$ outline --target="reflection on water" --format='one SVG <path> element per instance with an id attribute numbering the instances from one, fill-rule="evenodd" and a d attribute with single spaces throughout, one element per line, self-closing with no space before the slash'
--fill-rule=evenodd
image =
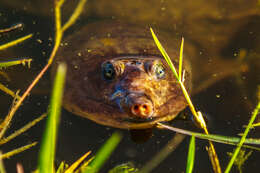
<path id="1" fill-rule="evenodd" d="M 194 103 L 202 111 L 213 117 L 209 128 L 211 133 L 233 136 L 243 131 L 242 126 L 246 124 L 257 101 L 256 95 L 258 86 L 260 82 L 259 62 L 259 30 L 260 26 L 259 9 L 255 1 L 216 1 L 206 2 L 202 0 L 194 2 L 190 1 L 157 1 L 153 0 L 149 3 L 142 1 L 131 2 L 124 0 L 113 3 L 103 0 L 98 1 L 89 1 L 86 10 L 78 23 L 65 34 L 70 34 L 89 22 L 95 20 L 110 19 L 133 23 L 143 26 L 153 26 L 159 30 L 165 30 L 185 37 L 185 46 L 184 51 L 193 55 L 191 60 L 194 68 L 197 72 L 195 78 L 205 80 L 214 78 L 207 67 L 211 67 L 214 72 L 219 71 L 218 76 L 228 68 L 223 62 L 229 60 L 234 61 L 240 57 L 245 64 L 241 69 L 241 73 L 221 80 L 193 96 Z M 51 3 L 47 1 L 11 1 L 3 0 L 0 4 L 0 27 L 4 28 L 21 21 L 25 25 L 24 29 L 6 34 L 0 35 L 0 44 L 4 43 L 29 33 L 33 33 L 34 37 L 23 44 L 0 52 L 0 60 L 7 60 L 3 57 L 29 57 L 33 59 L 32 68 L 28 70 L 24 67 L 18 66 L 5 70 L 12 80 L 8 82 L 0 76 L 0 82 L 6 84 L 13 90 L 19 89 L 23 92 L 35 75 L 45 63 L 50 53 L 52 47 L 53 29 L 52 9 L 48 7 Z M 59 131 L 56 162 L 64 160 L 70 163 L 89 150 L 96 151 L 102 144 L 116 129 L 99 125 L 87 119 L 81 118 L 63 110 Z M 145 143 L 139 144 L 132 141 L 127 130 L 121 130 L 124 134 L 124 138 L 115 152 L 105 166 L 104 171 L 116 165 L 132 161 L 140 167 L 159 151 L 173 136 L 172 132 L 155 129 L 152 138 Z M 50 78 L 48 73 L 35 89 L 16 114 L 7 135 L 12 131 L 22 126 L 47 110 L 49 99 Z M 154 172 L 181 172 L 185 170 L 188 141 L 187 137 L 179 148 L 165 160 Z M 39 146 L 4 161 L 8 172 L 14 172 L 15 165 L 18 161 L 23 164 L 26 172 L 35 170 Z M 44 123 L 41 122 L 32 129 L 9 143 L 1 146 L 1 150 L 5 152 L 36 140 L 40 142 Z M 206 141 L 197 140 L 197 149 L 195 165 L 195 172 L 211 172 L 211 166 L 205 149 Z M 221 144 L 216 144 L 216 149 L 223 169 L 228 162 L 229 158 L 226 153 L 232 151 L 233 147 Z M 6 115 L 12 102 L 12 98 L 0 92 L 0 114 L 2 118 Z M 244 166 L 244 172 L 252 172 L 257 170 L 259 157 L 258 152 L 254 152 Z M 197 129 L 191 123 L 178 120 L 170 123 L 179 127 Z M 74 4 L 67 4 L 64 9 L 64 17 L 69 15 Z M 252 137 L 259 137 L 258 128 L 252 130 Z M 212 68 L 215 62 L 216 69 Z"/>

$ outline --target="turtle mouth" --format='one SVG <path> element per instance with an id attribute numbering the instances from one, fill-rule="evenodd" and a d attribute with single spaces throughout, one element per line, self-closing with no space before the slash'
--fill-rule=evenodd
<path id="1" fill-rule="evenodd" d="M 137 121 L 138 122 L 148 122 L 153 120 L 154 110 L 154 106 L 152 101 L 151 98 L 143 93 L 133 92 L 128 93 L 120 90 L 115 91 L 109 99 L 115 101 L 121 112 L 127 113 L 128 117 L 123 119 L 129 121 L 133 122 Z"/>
<path id="2" fill-rule="evenodd" d="M 147 123 L 152 122 L 157 118 L 153 117 L 150 117 L 145 119 L 137 118 L 126 118 L 122 119 L 122 121 L 132 123 Z"/>

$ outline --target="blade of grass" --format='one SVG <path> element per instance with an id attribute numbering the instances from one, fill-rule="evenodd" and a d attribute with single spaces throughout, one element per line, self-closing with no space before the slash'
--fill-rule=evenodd
<path id="1" fill-rule="evenodd" d="M 18 39 L 12 41 L 4 44 L 2 45 L 0 45 L 0 50 L 3 50 L 18 44 L 32 37 L 33 35 L 34 34 L 30 34 L 28 35 L 27 35 Z"/>
<path id="2" fill-rule="evenodd" d="M 82 11 L 85 4 L 86 4 L 87 0 L 81 0 L 78 4 L 73 13 L 66 23 L 63 25 L 62 30 L 63 32 L 67 30 L 71 25 L 75 23 L 76 19 L 78 18 Z"/>
<path id="3" fill-rule="evenodd" d="M 74 173 L 81 173 L 86 169 L 89 164 L 90 162 L 91 164 L 92 159 L 93 161 L 95 157 L 94 156 L 84 162 Z"/>
<path id="4" fill-rule="evenodd" d="M 194 116 L 194 118 L 207 135 L 208 133 L 208 132 L 205 121 L 202 115 L 199 111 L 197 112 L 193 104 L 181 78 L 180 79 L 173 64 L 171 60 L 163 47 L 156 36 L 152 29 L 153 28 L 150 28 L 153 38 L 158 48 L 162 54 L 168 64 L 176 77 L 177 81 L 178 79 L 179 85 L 180 85 L 185 98 L 188 103 L 189 107 L 191 111 Z M 213 158 L 211 158 L 212 163 L 214 170 L 215 173 L 220 173 L 222 172 L 220 167 L 219 160 L 216 153 L 213 143 L 210 140 L 209 143 L 211 150 L 211 156 L 215 157 Z M 182 56 L 182 53 L 179 55 Z M 181 59 L 182 57 L 181 56 L 180 58 Z"/>
<path id="5" fill-rule="evenodd" d="M 195 117 L 196 121 L 198 118 L 197 111 L 195 109 L 187 91 L 184 85 L 178 75 L 176 69 L 173 64 L 170 58 L 165 50 L 159 41 L 157 37 L 152 29 L 153 28 L 150 28 L 153 38 L 158 48 L 168 64 L 174 74 L 180 85 L 184 95 L 187 101 L 191 111 Z M 181 52 L 180 55 L 182 55 Z"/>
<path id="6" fill-rule="evenodd" d="M 182 36 L 182 39 L 180 51 L 179 66 L 179 79 L 182 80 L 182 71 L 183 57 L 183 51 L 184 43 L 184 39 Z M 182 82 L 184 82 L 183 80 Z"/>
<path id="7" fill-rule="evenodd" d="M 192 173 L 194 165 L 195 155 L 195 138 L 193 135 L 190 140 L 189 149 L 188 153 L 187 162 L 186 173 Z"/>
<path id="8" fill-rule="evenodd" d="M 238 155 L 241 148 L 246 139 L 246 137 L 249 132 L 250 128 L 251 128 L 254 121 L 260 110 L 260 101 L 259 101 L 256 107 L 253 112 L 250 120 L 247 127 L 244 132 L 244 133 L 241 138 L 240 142 L 239 142 L 237 147 L 234 152 L 231 159 L 230 158 L 230 162 L 229 162 L 225 171 L 225 173 L 231 172 L 230 171 L 235 160 L 237 156 Z"/>
<path id="9" fill-rule="evenodd" d="M 39 159 L 38 168 L 40 172 L 41 173 L 49 173 L 54 171 L 54 161 L 55 155 L 56 141 L 57 131 L 59 119 L 61 108 L 64 85 L 66 73 L 66 65 L 61 63 L 58 67 L 56 76 L 54 81 L 54 85 L 51 98 L 50 107 L 48 111 L 48 116 L 45 130 L 42 143 L 41 145 Z"/>
<path id="10" fill-rule="evenodd" d="M 150 28 L 150 30 L 152 34 L 154 40 L 158 48 L 164 57 L 166 61 L 169 65 L 178 81 L 180 82 L 180 80 L 176 70 L 170 58 L 165 50 L 156 36 L 152 28 Z"/>
<path id="11" fill-rule="evenodd" d="M 13 117 L 14 116 L 12 116 L 8 114 L 2 122 L 1 121 L 0 128 L 1 128 L 0 131 L 0 139 L 2 139 L 6 130 L 7 130 Z M 19 93 L 19 89 L 15 94 L 15 95 L 12 102 L 11 109 L 17 101 L 19 101 L 18 97 L 17 99 Z"/>
<path id="12" fill-rule="evenodd" d="M 64 173 L 73 173 L 78 166 L 83 162 L 83 159 L 84 161 L 86 157 L 90 155 L 89 154 L 92 152 L 90 151 L 86 153 L 80 158 L 69 167 Z"/>
<path id="13" fill-rule="evenodd" d="M 43 114 L 39 117 L 35 119 L 31 122 L 30 122 L 18 130 L 13 133 L 7 137 L 0 140 L 0 145 L 2 145 L 6 143 L 16 137 L 23 133 L 27 130 L 34 126 L 36 124 L 40 121 L 47 116 L 46 112 L 45 114 Z"/>
<path id="14" fill-rule="evenodd" d="M 118 132 L 116 132 L 112 134 L 112 135 L 105 143 L 97 153 L 94 159 L 90 164 L 83 172 L 84 173 L 97 173 L 100 169 L 104 163 L 109 157 L 121 140 L 122 139 L 122 135 Z"/>
<path id="15" fill-rule="evenodd" d="M 56 172 L 57 173 L 64 173 L 65 169 L 68 167 L 67 163 L 66 165 L 64 161 L 62 161 L 59 166 Z"/>
<path id="16" fill-rule="evenodd" d="M 5 153 L 0 156 L 0 160 L 12 157 L 12 156 L 22 152 L 36 145 L 37 143 L 38 142 L 34 142 L 30 144 L 29 144 L 13 150 L 9 152 Z"/>
<path id="17" fill-rule="evenodd" d="M 20 96 L 18 95 L 14 92 L 8 88 L 4 86 L 4 85 L 0 83 L 0 90 L 1 90 L 7 94 L 13 97 L 13 98 L 17 97 L 15 98 L 20 99 Z"/>
<path id="18" fill-rule="evenodd" d="M 0 173 L 6 173 L 4 165 L 2 159 L 0 159 Z M 2 152 L 0 150 L 0 157 L 2 157 Z"/>
<path id="19" fill-rule="evenodd" d="M 237 145 L 239 143 L 240 139 L 241 138 L 235 137 L 225 136 L 210 134 L 206 134 L 194 132 L 182 129 L 181 129 L 163 124 L 161 123 L 157 123 L 158 125 L 157 127 L 159 128 L 166 129 L 179 133 L 187 135 L 196 137 L 202 139 L 209 140 L 215 142 L 227 144 L 233 145 Z M 244 143 L 247 144 L 260 145 L 260 139 L 256 139 L 248 138 L 247 140 L 246 138 Z M 258 148 L 250 146 L 243 145 L 243 147 L 253 149 L 259 151 L 260 151 L 260 148 Z"/>

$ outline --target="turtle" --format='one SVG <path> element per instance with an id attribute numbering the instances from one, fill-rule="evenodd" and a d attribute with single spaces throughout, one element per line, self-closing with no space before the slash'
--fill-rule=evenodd
<path id="1" fill-rule="evenodd" d="M 153 39 L 148 27 L 137 26 L 133 24 L 111 21 L 101 21 L 88 24 L 74 34 L 70 35 L 64 42 L 57 53 L 52 72 L 53 75 L 56 68 L 59 63 L 64 62 L 67 64 L 68 70 L 63 102 L 64 108 L 74 114 L 87 118 L 100 124 L 117 128 L 128 129 L 148 129 L 154 127 L 157 122 L 169 121 L 175 118 L 187 105 L 187 103 L 179 84 L 157 47 Z M 192 77 L 194 72 L 198 71 L 202 74 L 204 72 L 203 67 L 193 68 L 191 62 L 195 61 L 196 52 L 189 42 L 185 42 L 185 53 L 183 65 L 183 78 L 184 84 L 189 93 L 192 91 L 192 86 L 196 77 Z M 179 59 L 180 37 L 163 31 L 158 34 L 159 40 L 161 40 L 175 67 L 178 68 L 179 64 Z M 217 71 L 214 71 L 215 63 L 213 68 L 210 64 L 207 70 L 210 69 L 212 74 Z M 232 70 L 228 70 L 226 73 L 222 71 L 222 77 L 226 74 L 230 74 Z M 232 62 L 225 65 L 236 65 Z M 230 68 L 223 67 L 226 69 L 234 69 Z"/>

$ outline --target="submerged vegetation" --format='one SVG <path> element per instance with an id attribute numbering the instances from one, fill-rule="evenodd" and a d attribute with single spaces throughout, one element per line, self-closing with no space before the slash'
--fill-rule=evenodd
<path id="1" fill-rule="evenodd" d="M 102 166 L 117 146 L 122 138 L 122 134 L 116 132 L 109 138 L 95 155 L 89 158 L 90 150 L 75 162 L 69 166 L 65 162 L 61 162 L 57 169 L 55 169 L 55 154 L 57 130 L 61 108 L 62 96 L 66 72 L 66 65 L 62 64 L 58 67 L 51 98 L 50 105 L 48 112 L 43 114 L 36 119 L 15 132 L 8 137 L 4 137 L 6 130 L 9 126 L 14 115 L 24 100 L 30 93 L 32 89 L 42 77 L 51 65 L 61 42 L 64 33 L 75 21 L 81 13 L 86 0 L 81 0 L 73 13 L 67 22 L 63 26 L 61 23 L 61 10 L 64 0 L 55 0 L 55 44 L 47 64 L 44 67 L 24 93 L 20 97 L 19 92 L 14 92 L 5 87 L 4 85 L 0 84 L 0 89 L 14 98 L 14 101 L 9 113 L 1 123 L 0 128 L 0 146 L 6 143 L 27 130 L 43 119 L 48 115 L 44 137 L 41 146 L 38 165 L 36 172 L 44 173 L 47 172 L 68 173 L 77 172 L 90 173 L 99 172 Z M 185 78 L 185 74 L 182 70 L 183 51 L 184 41 L 182 40 L 180 55 L 180 62 L 179 69 L 176 70 L 163 47 L 160 43 L 152 29 L 151 30 L 154 40 L 165 59 L 173 71 L 173 75 L 175 75 L 181 87 L 196 121 L 200 126 L 204 130 L 205 134 L 198 133 L 176 128 L 160 123 L 156 124 L 158 128 L 166 129 L 175 131 L 179 133 L 156 155 L 141 168 L 137 169 L 132 163 L 121 164 L 110 170 L 109 173 L 129 173 L 140 172 L 145 173 L 149 172 L 163 161 L 180 143 L 184 138 L 183 134 L 192 136 L 190 142 L 187 160 L 186 172 L 191 173 L 196 162 L 195 157 L 195 138 L 201 138 L 209 141 L 208 153 L 215 173 L 222 172 L 214 146 L 212 141 L 235 145 L 237 146 L 231 156 L 230 161 L 225 170 L 225 173 L 229 173 L 234 163 L 238 166 L 239 172 L 244 163 L 253 151 L 251 151 L 247 154 L 241 155 L 241 148 L 244 147 L 259 151 L 259 148 L 248 146 L 250 144 L 260 145 L 260 139 L 246 138 L 260 110 L 260 101 L 259 101 L 241 138 L 220 136 L 209 134 L 206 124 L 200 111 L 196 110 L 183 84 Z M 30 144 L 9 152 L 0 155 L 0 172 L 6 172 L 2 160 L 8 158 L 37 144 L 37 141 Z M 0 62 L 0 69 L 19 64 L 27 64 L 30 66 L 31 59 L 26 58 L 13 61 L 5 62 Z M 4 45 L 0 45 L 0 50 L 6 49 L 32 37 L 32 33 L 14 41 L 8 43 Z M 0 32 L 7 32 L 15 28 L 0 30 Z M 22 173 L 23 171 L 21 165 L 17 172 Z"/>

